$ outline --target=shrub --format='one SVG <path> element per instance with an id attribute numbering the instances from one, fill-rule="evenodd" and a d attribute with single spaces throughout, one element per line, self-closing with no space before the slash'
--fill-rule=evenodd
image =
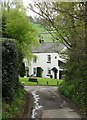
<path id="1" fill-rule="evenodd" d="M 80 107 L 83 113 L 86 114 L 87 114 L 87 102 L 85 101 L 87 101 L 86 86 L 85 82 L 84 81 L 80 82 L 82 81 L 75 81 L 71 82 L 67 81 L 65 82 L 58 87 L 60 88 L 58 88 L 61 93 L 72 100 L 77 106 L 78 104 L 78 107 Z"/>
<path id="2" fill-rule="evenodd" d="M 41 67 L 37 67 L 37 75 L 35 76 L 39 77 L 42 77 L 42 68 Z"/>
<path id="3" fill-rule="evenodd" d="M 29 78 L 29 80 L 27 81 L 33 82 L 37 82 L 37 78 Z"/>
<path id="4" fill-rule="evenodd" d="M 3 99 L 2 113 L 2 120 L 15 119 L 13 118 L 18 117 L 19 119 L 20 114 L 23 110 L 24 98 L 26 94 L 26 91 L 23 89 L 21 88 L 20 87 L 16 93 L 15 92 L 14 99 L 11 104 L 7 104 Z"/>
<path id="5" fill-rule="evenodd" d="M 9 39 L 10 40 L 6 39 L 2 41 L 2 96 L 5 100 L 5 101 L 9 102 L 7 101 L 11 102 L 13 98 L 15 91 L 15 89 L 16 91 L 19 85 L 18 76 L 19 57 L 18 52 L 18 51 L 16 47 L 16 43 L 13 41 Z"/>

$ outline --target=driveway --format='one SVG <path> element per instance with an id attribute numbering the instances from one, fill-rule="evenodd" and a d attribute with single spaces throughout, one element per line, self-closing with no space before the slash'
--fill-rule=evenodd
<path id="1" fill-rule="evenodd" d="M 59 89 L 57 87 L 49 86 L 25 86 L 26 91 L 30 92 L 33 96 L 34 99 L 33 104 L 32 117 L 33 118 L 46 118 L 44 119 L 49 118 L 75 118 L 73 119 L 81 118 L 81 116 L 76 112 L 77 110 L 75 106 L 70 103 L 69 102 L 65 97 L 60 95 L 58 91 L 57 93 L 57 89 Z"/>

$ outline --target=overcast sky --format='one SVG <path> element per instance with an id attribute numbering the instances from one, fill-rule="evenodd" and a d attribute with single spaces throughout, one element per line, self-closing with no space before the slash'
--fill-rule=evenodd
<path id="1" fill-rule="evenodd" d="M 36 0 L 22 0 L 25 6 L 29 4 L 34 2 Z"/>
<path id="2" fill-rule="evenodd" d="M 32 4 L 37 1 L 39 0 L 22 0 L 25 7 L 29 6 L 28 5 L 28 4 Z M 28 17 L 29 16 L 35 17 L 37 15 L 35 13 L 30 10 L 28 10 L 27 13 Z"/>
<path id="3" fill-rule="evenodd" d="M 37 1 L 42 2 L 44 1 L 49 3 L 49 1 L 57 1 L 55 0 L 22 0 L 24 4 L 25 8 L 26 6 L 27 8 L 28 4 L 34 4 L 34 2 L 39 2 Z M 35 13 L 30 10 L 28 10 L 27 13 L 28 17 L 29 16 L 35 17 L 37 15 Z"/>

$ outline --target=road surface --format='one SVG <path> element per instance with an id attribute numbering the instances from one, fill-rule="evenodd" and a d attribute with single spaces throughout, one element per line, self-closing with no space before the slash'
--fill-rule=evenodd
<path id="1" fill-rule="evenodd" d="M 46 118 L 44 119 L 49 118 L 75 118 L 73 119 L 81 118 L 81 116 L 76 112 L 75 108 L 76 107 L 70 104 L 72 103 L 69 103 L 69 101 L 59 94 L 57 91 L 58 88 L 57 87 L 49 86 L 25 86 L 26 91 L 30 92 L 33 96 L 34 99 L 33 104 L 33 108 L 31 117 L 36 119 L 37 117 L 37 119 L 40 118 Z"/>

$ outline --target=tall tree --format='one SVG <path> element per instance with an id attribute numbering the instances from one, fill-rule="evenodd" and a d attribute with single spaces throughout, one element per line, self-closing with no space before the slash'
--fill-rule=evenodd
<path id="1" fill-rule="evenodd" d="M 85 22 L 87 15 L 86 17 L 85 10 L 86 6 L 85 2 L 58 2 L 57 0 L 54 2 L 50 2 L 48 5 L 48 2 L 43 2 L 35 3 L 35 6 L 30 5 L 30 9 L 34 12 L 38 14 L 41 19 L 42 25 L 49 31 L 53 31 L 55 32 L 51 35 L 54 37 L 56 41 L 61 42 L 66 45 L 67 49 L 67 58 L 68 60 L 67 65 L 67 69 L 68 73 L 67 76 L 69 75 L 68 79 L 75 80 L 84 80 L 85 72 L 87 68 L 85 67 L 86 61 L 85 48 L 86 50 L 85 41 L 86 41 L 85 38 L 87 39 L 85 36 Z M 83 69 L 85 69 L 84 72 L 84 73 L 82 73 Z M 38 9 L 33 9 L 36 7 Z"/>
<path id="2" fill-rule="evenodd" d="M 2 37 L 10 38 L 15 39 L 18 44 L 18 47 L 21 48 L 22 52 L 26 58 L 27 56 L 29 59 L 31 54 L 32 48 L 32 46 L 36 44 L 37 42 L 36 38 L 34 37 L 36 36 L 35 29 L 33 28 L 31 23 L 28 18 L 26 14 L 26 12 L 25 8 L 24 8 L 22 3 L 21 0 L 17 1 L 15 1 L 13 0 L 13 1 L 9 3 L 10 2 L 6 2 L 2 3 Z"/>

